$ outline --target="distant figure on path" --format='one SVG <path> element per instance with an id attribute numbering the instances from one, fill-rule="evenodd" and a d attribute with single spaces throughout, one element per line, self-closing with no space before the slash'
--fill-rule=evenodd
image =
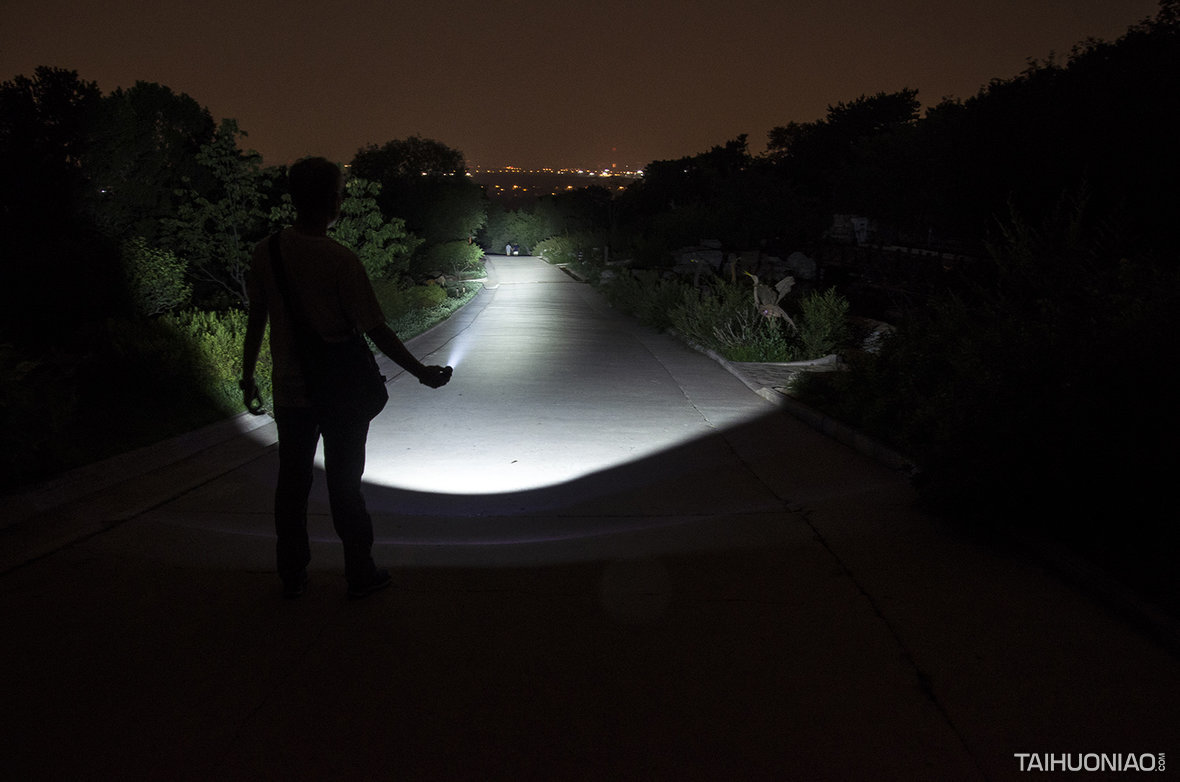
<path id="1" fill-rule="evenodd" d="M 279 473 L 275 492 L 276 562 L 285 597 L 298 598 L 306 589 L 310 551 L 307 527 L 307 510 L 318 440 L 323 436 L 326 479 L 334 527 L 343 544 L 349 598 L 363 597 L 392 583 L 387 569 L 377 567 L 372 558 L 373 530 L 361 487 L 370 419 L 383 407 L 386 394 L 371 353 L 359 335 L 366 334 L 381 351 L 427 386 L 438 388 L 450 380 L 450 367 L 425 366 L 412 355 L 388 325 L 366 273 L 356 254 L 326 235 L 339 216 L 344 184 L 340 167 L 322 157 L 299 160 L 289 171 L 290 192 L 297 214 L 295 224 L 255 246 L 248 285 L 250 309 L 243 351 L 243 375 L 239 385 L 248 409 L 258 396 L 254 374 L 268 318 L 273 369 L 274 410 L 279 442 Z M 341 347 L 363 349 L 361 361 L 372 365 L 372 376 L 357 375 L 372 382 L 335 383 L 320 379 L 346 377 L 325 357 L 342 355 Z M 367 402 L 356 404 L 353 386 L 368 386 Z"/>

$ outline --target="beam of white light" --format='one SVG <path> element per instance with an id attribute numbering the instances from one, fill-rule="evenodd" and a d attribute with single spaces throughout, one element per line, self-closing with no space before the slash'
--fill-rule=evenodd
<path id="1" fill-rule="evenodd" d="M 714 376 L 719 368 L 669 337 L 656 335 L 605 307 L 597 295 L 558 270 L 528 257 L 496 262 L 500 284 L 444 323 L 408 344 L 428 364 L 450 364 L 456 371 L 449 385 L 433 391 L 388 363 L 390 404 L 371 424 L 365 478 L 366 484 L 433 496 L 478 497 L 553 489 L 651 457 L 767 413 L 767 402 L 743 389 L 740 406 L 703 406 L 684 389 L 679 367 L 665 367 L 666 358 L 653 354 L 653 342 L 686 362 L 695 381 L 703 364 Z M 259 436 L 273 439 L 273 427 L 256 430 Z M 322 446 L 316 461 L 322 467 Z"/>
<path id="2" fill-rule="evenodd" d="M 739 409 L 700 409 L 645 340 L 657 341 L 678 356 L 716 373 L 716 366 L 667 337 L 654 335 L 612 312 L 588 308 L 585 288 L 549 266 L 544 269 L 553 275 L 544 282 L 521 281 L 502 285 L 474 321 L 448 337 L 433 353 L 457 368 L 450 384 L 434 392 L 403 376 L 390 386 L 391 399 L 386 411 L 372 423 L 366 481 L 404 490 L 446 495 L 506 494 L 557 486 L 649 457 L 767 412 L 767 403 L 745 390 Z"/>

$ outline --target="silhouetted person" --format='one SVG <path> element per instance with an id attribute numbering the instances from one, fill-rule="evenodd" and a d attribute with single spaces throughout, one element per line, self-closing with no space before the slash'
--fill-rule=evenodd
<path id="1" fill-rule="evenodd" d="M 341 342 L 358 333 L 366 334 L 384 353 L 426 385 L 437 389 L 450 379 L 450 368 L 422 365 L 390 329 L 366 273 L 356 254 L 326 235 L 339 216 L 343 190 L 343 174 L 335 164 L 323 158 L 307 158 L 296 163 L 289 171 L 290 192 L 297 214 L 295 225 L 279 232 L 277 248 L 283 272 L 277 281 L 269 241 L 258 243 L 253 255 L 248 286 L 250 305 L 240 385 L 247 408 L 257 396 L 254 373 L 268 317 L 273 368 L 274 409 L 279 441 L 279 474 L 275 494 L 275 514 L 277 567 L 285 597 L 298 597 L 305 591 L 310 553 L 307 525 L 307 507 L 319 437 L 324 439 L 324 464 L 334 527 L 343 544 L 349 598 L 363 597 L 392 582 L 387 570 L 376 567 L 372 558 L 373 529 L 361 488 L 369 420 L 364 416 L 328 415 L 310 399 L 297 326 L 291 319 L 299 319 L 324 342 Z M 292 302 L 285 301 L 279 290 L 288 290 L 298 309 L 292 314 Z"/>

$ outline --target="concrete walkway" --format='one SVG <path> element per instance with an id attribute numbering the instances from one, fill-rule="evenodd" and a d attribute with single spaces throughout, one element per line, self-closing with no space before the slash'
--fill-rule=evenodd
<path id="1" fill-rule="evenodd" d="M 393 589 L 348 603 L 322 479 L 312 493 L 312 584 L 303 599 L 282 601 L 272 569 L 271 492 L 276 470 L 273 424 L 240 435 L 222 425 L 182 452 L 163 446 L 42 490 L 6 503 L 0 588 L 5 709 L 0 779 L 327 780 L 995 780 L 1025 778 L 1019 753 L 1151 755 L 1180 753 L 1180 661 L 1124 617 L 1068 585 L 1018 550 L 957 535 L 915 511 L 906 477 L 788 416 L 716 362 L 611 310 L 591 288 L 534 259 L 493 257 L 488 288 L 453 319 L 410 343 L 424 361 L 456 365 L 453 383 L 435 392 L 390 369 L 390 404 L 371 428 L 367 490 L 378 539 L 376 557 L 396 571 Z"/>

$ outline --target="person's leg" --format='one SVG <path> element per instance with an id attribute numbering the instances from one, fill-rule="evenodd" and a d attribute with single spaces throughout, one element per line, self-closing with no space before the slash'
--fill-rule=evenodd
<path id="1" fill-rule="evenodd" d="M 306 579 L 306 568 L 310 561 L 310 551 L 307 527 L 308 499 L 313 480 L 315 452 L 320 434 L 318 421 L 310 408 L 278 408 L 275 415 L 279 442 L 279 474 L 275 492 L 276 559 L 278 572 L 284 584 L 285 592 L 293 596 L 300 591 L 299 587 Z"/>
<path id="2" fill-rule="evenodd" d="M 373 528 L 362 491 L 362 479 L 365 467 L 366 443 L 369 423 L 363 420 L 326 423 L 323 431 L 325 471 L 334 526 L 344 548 L 346 577 L 351 594 L 363 592 L 377 581 L 388 583 L 388 575 L 376 568 L 371 555 L 373 540 Z"/>

